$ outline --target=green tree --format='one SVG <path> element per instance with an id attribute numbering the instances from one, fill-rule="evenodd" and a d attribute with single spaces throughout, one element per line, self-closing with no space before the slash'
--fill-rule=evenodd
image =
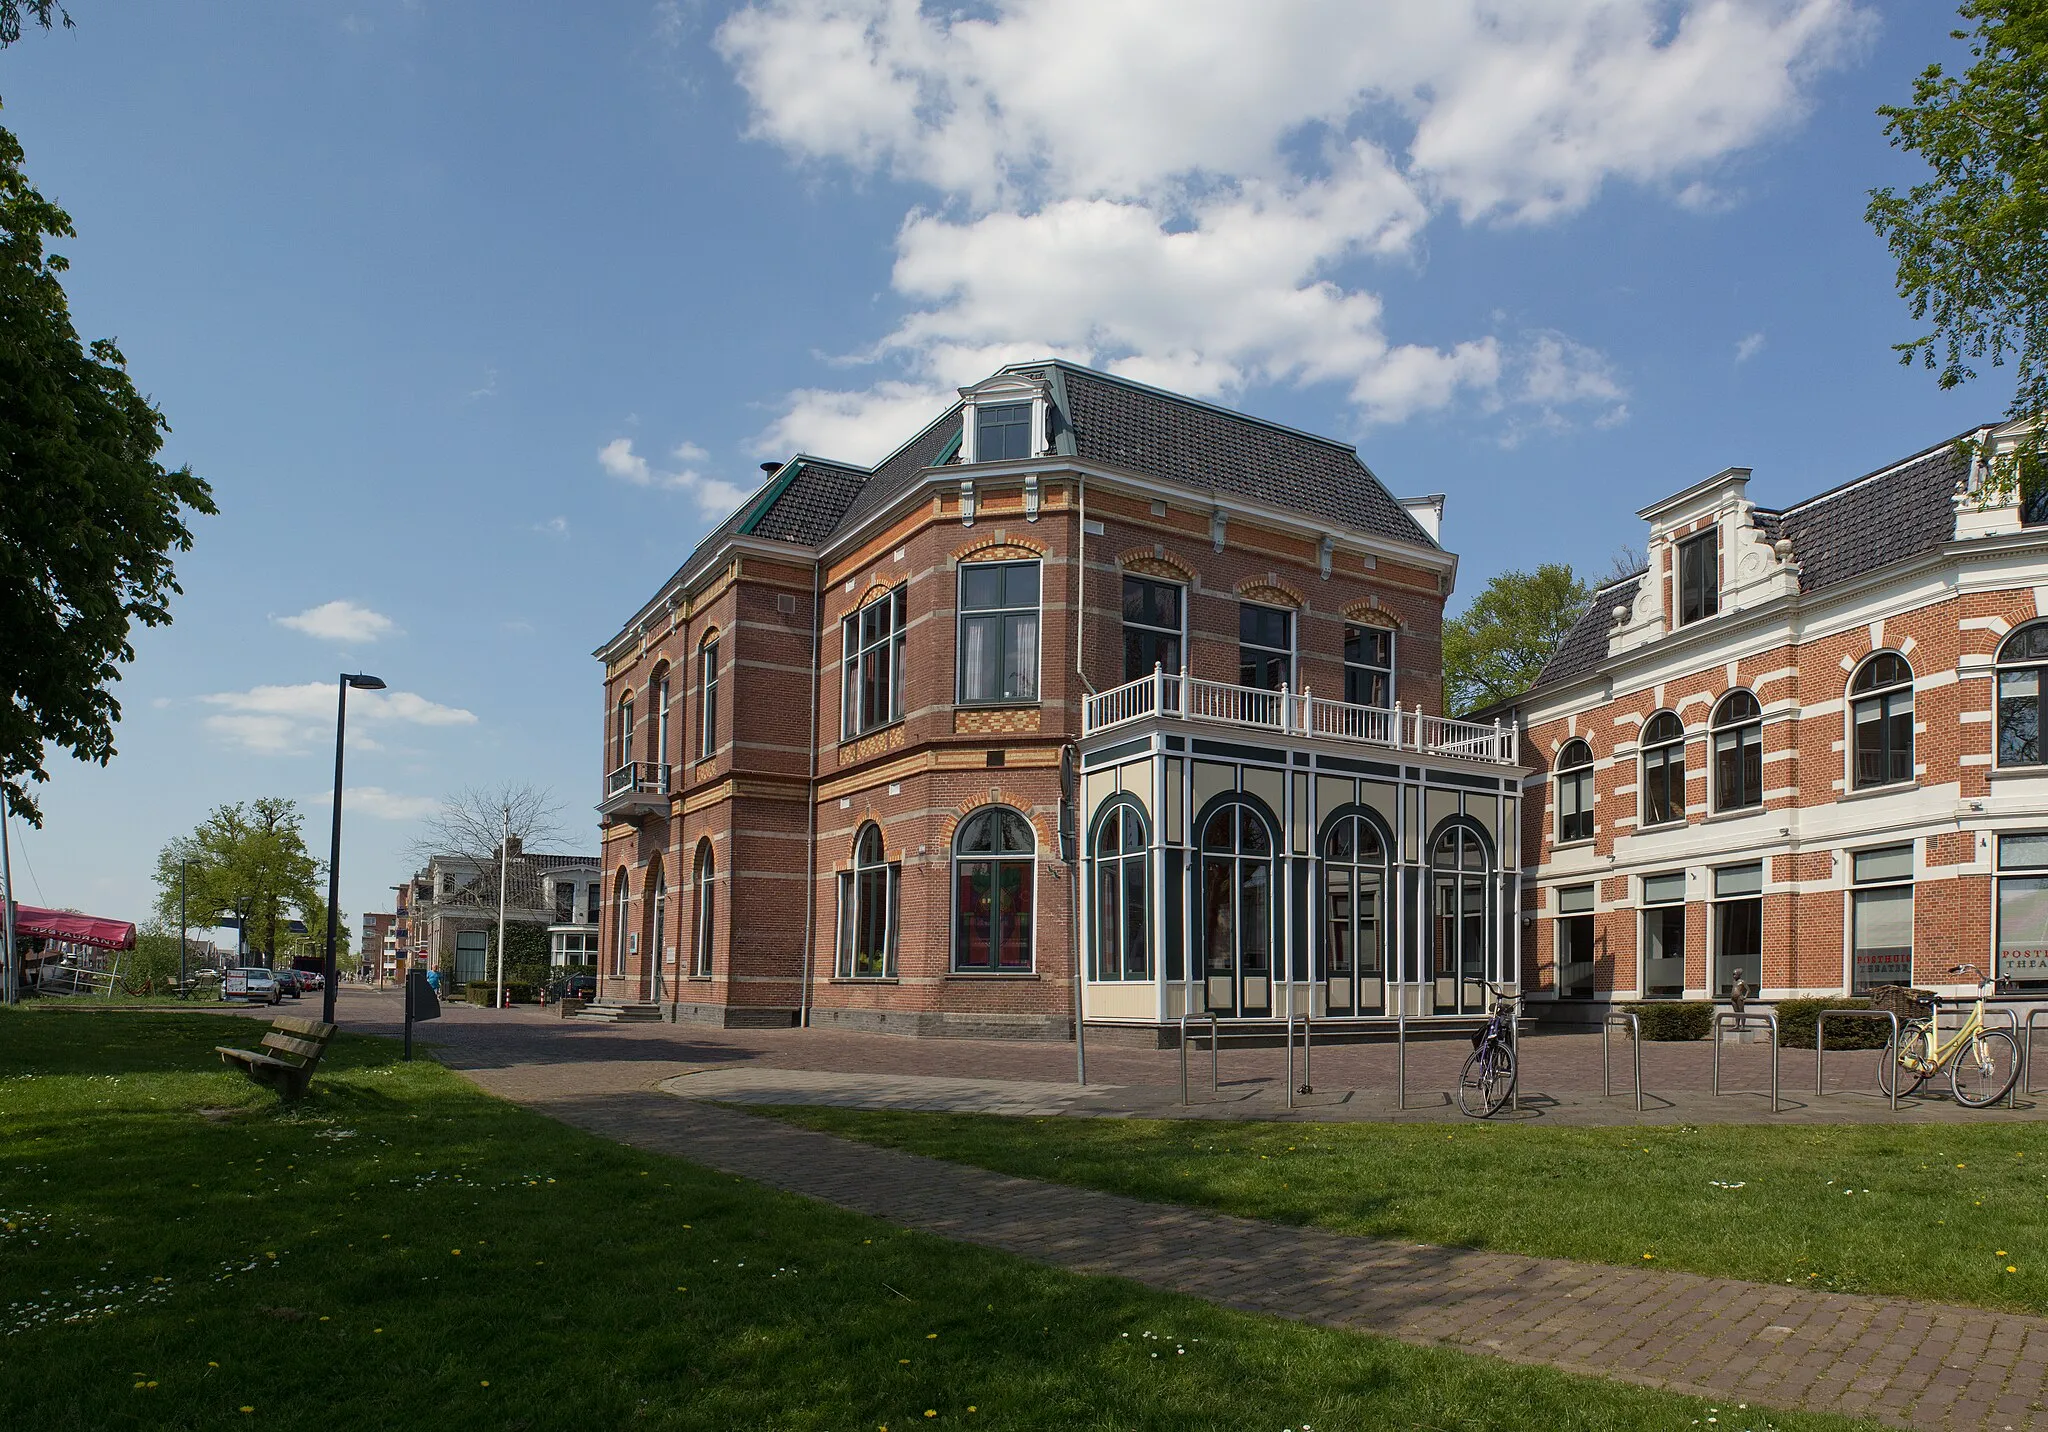
<path id="1" fill-rule="evenodd" d="M 34 825 L 41 812 L 24 787 L 48 779 L 43 763 L 47 743 L 104 766 L 115 753 L 113 729 L 121 710 L 110 689 L 122 662 L 132 661 L 131 626 L 166 624 L 170 596 L 179 592 L 170 556 L 192 545 L 184 514 L 216 511 L 208 485 L 185 468 L 168 472 L 156 459 L 168 424 L 131 382 L 121 352 L 107 339 L 81 345 L 59 277 L 69 265 L 61 255 L 45 252 L 46 239 L 76 236 L 69 217 L 31 186 L 22 171 L 23 151 L 13 134 L 0 128 L 0 490 L 0 779 L 0 792 Z M 8 8 L 0 6 L 0 42 L 7 39 Z"/>
<path id="2" fill-rule="evenodd" d="M 21 38 L 24 17 L 48 30 L 58 23 L 69 30 L 75 24 L 58 0 L 0 0 L 0 48 L 9 47 Z"/>
<path id="3" fill-rule="evenodd" d="M 1442 643 L 1446 710 L 1459 714 L 1519 695 L 1529 688 L 1585 608 L 1590 591 L 1567 564 L 1544 564 L 1531 573 L 1512 570 L 1495 576 L 1463 614 L 1445 622 Z"/>
<path id="4" fill-rule="evenodd" d="M 158 856 L 159 918 L 172 923 L 178 919 L 182 865 L 187 919 L 194 928 L 234 922 L 243 932 L 249 948 L 273 960 L 294 916 L 324 937 L 325 903 L 318 887 L 324 868 L 305 848 L 301 814 L 291 800 L 269 797 L 217 808 L 194 832 L 169 842 Z"/>
<path id="5" fill-rule="evenodd" d="M 1964 0 L 1959 14 L 1976 28 L 1952 32 L 1967 43 L 1975 63 L 1959 77 L 1932 63 L 1915 81 L 1912 104 L 1879 108 L 1892 146 L 1922 156 L 1934 174 L 1902 195 L 1889 188 L 1872 190 L 1866 216 L 1896 260 L 1898 290 L 1927 331 L 1894 346 L 1904 364 L 1922 363 L 1947 390 L 1977 378 L 1980 363 L 1998 367 L 2013 359 L 2015 388 L 2008 416 L 2021 419 L 2048 409 L 2048 4 L 2041 0 Z M 2009 492 L 2041 441 L 2035 435 L 1993 468 L 1994 487 Z"/>

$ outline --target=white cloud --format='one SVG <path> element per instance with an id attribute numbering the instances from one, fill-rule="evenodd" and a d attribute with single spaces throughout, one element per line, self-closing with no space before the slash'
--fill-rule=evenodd
<path id="1" fill-rule="evenodd" d="M 1247 14 L 1239 0 L 999 0 L 966 10 L 929 7 L 916 0 L 753 0 L 724 21 L 715 41 L 752 102 L 750 132 L 799 159 L 922 184 L 937 200 L 908 214 L 897 236 L 893 288 L 908 311 L 861 359 L 889 365 L 864 390 L 792 392 L 761 444 L 870 459 L 910 434 L 954 388 L 1015 357 L 1070 356 L 1175 388 L 1226 398 L 1255 385 L 1342 383 L 1363 421 L 1390 421 L 1455 403 L 1552 419 L 1570 405 L 1623 413 L 1621 381 L 1597 355 L 1479 333 L 1431 348 L 1388 334 L 1379 298 L 1358 281 L 1361 262 L 1413 259 L 1433 217 L 1508 224 L 1557 222 L 1620 181 L 1693 209 L 1721 203 L 1728 160 L 1794 126 L 1808 109 L 1812 78 L 1863 41 L 1873 22 L 1849 0 L 1554 0 L 1541 6 L 1486 0 L 1411 6 L 1304 0 Z"/>
<path id="2" fill-rule="evenodd" d="M 343 809 L 345 815 L 357 814 L 394 821 L 413 821 L 425 819 L 439 813 L 443 803 L 435 797 L 403 795 L 375 786 L 344 788 Z M 332 805 L 332 791 L 325 791 L 305 799 L 311 805 Z"/>
<path id="3" fill-rule="evenodd" d="M 273 618 L 278 624 L 320 639 L 346 644 L 371 643 L 397 630 L 395 623 L 389 618 L 357 603 L 343 599 L 328 602 L 293 616 Z"/>
<path id="4" fill-rule="evenodd" d="M 1749 334 L 1740 339 L 1735 347 L 1734 362 L 1739 365 L 1746 362 L 1763 349 L 1766 341 L 1765 335 L 1761 330 Z"/>
<path id="5" fill-rule="evenodd" d="M 618 437 L 603 445 L 596 457 L 606 472 L 632 485 L 685 492 L 695 499 L 700 515 L 709 521 L 719 521 L 734 511 L 747 497 L 750 491 L 723 479 L 703 474 L 689 464 L 703 462 L 709 457 L 705 450 L 692 442 L 682 442 L 671 453 L 674 460 L 684 465 L 674 472 L 657 469 L 634 450 L 634 441 L 628 437 Z"/>
<path id="6" fill-rule="evenodd" d="M 533 525 L 532 530 L 546 536 L 567 539 L 570 530 L 568 521 L 564 515 L 556 515 Z"/>
<path id="7" fill-rule="evenodd" d="M 204 727 L 224 740 L 259 755 L 293 754 L 331 744 L 336 712 L 337 687 L 325 681 L 285 686 L 263 685 L 240 691 L 201 695 L 200 702 L 217 709 L 204 718 Z M 352 745 L 375 750 L 375 738 L 361 728 L 397 723 L 435 728 L 475 725 L 478 717 L 467 710 L 435 703 L 408 691 L 353 691 L 348 706 Z"/>

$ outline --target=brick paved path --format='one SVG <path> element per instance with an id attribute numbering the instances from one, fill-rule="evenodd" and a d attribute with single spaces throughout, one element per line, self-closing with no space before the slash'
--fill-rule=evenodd
<path id="1" fill-rule="evenodd" d="M 587 1047 L 565 1050 L 559 1027 L 531 1020 L 444 1026 L 438 1054 L 484 1087 L 592 1132 L 934 1234 L 994 1248 L 1087 1274 L 1114 1275 L 1239 1308 L 1730 1400 L 1844 1413 L 1944 1432 L 2048 1429 L 2043 1383 L 2048 1373 L 2048 1320 L 1902 1299 L 1826 1294 L 1678 1273 L 1395 1243 L 1270 1224 L 1041 1183 L 840 1139 L 660 1092 L 649 1086 L 691 1071 L 679 1058 L 594 1059 Z"/>

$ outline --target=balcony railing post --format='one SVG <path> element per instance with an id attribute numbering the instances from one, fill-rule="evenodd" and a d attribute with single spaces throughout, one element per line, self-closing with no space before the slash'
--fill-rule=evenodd
<path id="1" fill-rule="evenodd" d="M 1153 673 L 1153 713 L 1163 715 L 1166 709 L 1165 702 L 1165 678 L 1162 664 L 1155 662 Z"/>

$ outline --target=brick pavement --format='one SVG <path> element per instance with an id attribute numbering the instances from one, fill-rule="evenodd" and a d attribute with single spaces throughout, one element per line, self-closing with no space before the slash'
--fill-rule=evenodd
<path id="1" fill-rule="evenodd" d="M 679 1157 L 905 1226 L 1094 1275 L 1113 1275 L 1238 1308 L 1722 1399 L 1861 1415 L 1896 1426 L 1974 1432 L 2048 1428 L 2043 1382 L 2048 1373 L 2048 1319 L 1892 1298 L 1837 1295 L 1679 1273 L 1388 1242 L 1237 1218 L 1023 1179 L 805 1131 L 649 1087 L 702 1066 L 703 1041 L 694 1037 L 609 1046 L 626 1058 L 604 1059 L 605 1046 L 534 1018 L 503 1020 L 479 1013 L 438 1030 L 437 1053 L 484 1087 L 610 1139 Z"/>

